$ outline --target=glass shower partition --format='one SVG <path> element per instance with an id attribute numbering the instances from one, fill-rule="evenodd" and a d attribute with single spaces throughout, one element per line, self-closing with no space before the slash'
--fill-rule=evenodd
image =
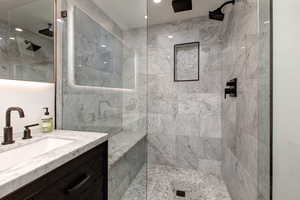
<path id="1" fill-rule="evenodd" d="M 57 9 L 59 16 L 57 20 L 58 44 L 58 64 L 57 71 L 58 75 L 57 88 L 57 128 L 82 131 L 103 132 L 109 134 L 109 200 L 131 199 L 131 190 L 139 189 L 139 199 L 146 199 L 146 169 L 146 125 L 147 115 L 146 102 L 147 88 L 146 74 L 147 70 L 146 53 L 147 38 L 146 31 L 146 1 L 139 1 L 139 5 L 143 10 L 137 13 L 141 16 L 131 16 L 134 18 L 138 17 L 142 20 L 133 22 L 123 18 L 134 12 L 130 7 L 125 7 L 122 13 L 117 12 L 118 7 L 114 6 L 113 1 L 73 0 L 60 0 Z"/>

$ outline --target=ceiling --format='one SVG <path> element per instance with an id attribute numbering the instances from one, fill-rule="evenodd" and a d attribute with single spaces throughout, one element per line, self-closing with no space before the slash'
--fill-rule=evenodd
<path id="1" fill-rule="evenodd" d="M 96 4 L 110 17 L 119 25 L 124 29 L 134 28 L 146 26 L 146 22 L 145 17 L 146 13 L 146 0 L 91 0 Z M 153 0 L 148 0 L 149 2 L 148 9 L 149 13 L 148 14 L 149 24 L 152 25 L 184 20 L 196 17 L 203 16 L 207 16 L 209 10 L 213 10 L 217 8 L 227 0 L 193 0 L 193 10 L 174 14 L 172 6 L 172 0 L 162 0 L 162 2 L 158 4 L 154 4 Z"/>
<path id="2" fill-rule="evenodd" d="M 47 23 L 53 23 L 53 0 L 0 0 L 0 19 L 4 21 L 9 21 L 10 24 L 15 25 L 23 29 L 29 30 L 36 33 L 38 32 L 38 30 L 47 28 Z"/>
<path id="3" fill-rule="evenodd" d="M 208 16 L 208 12 L 217 8 L 221 6 L 221 4 L 225 2 L 227 0 L 192 0 L 193 10 L 178 13 L 174 13 L 172 6 L 172 0 L 162 0 L 162 2 L 158 4 L 156 4 L 151 0 L 149 0 L 149 21 L 150 25 L 157 24 L 167 23 L 169 22 L 180 21 L 184 20 L 201 16 Z"/>
<path id="4" fill-rule="evenodd" d="M 5 20 L 9 17 L 11 23 L 22 27 L 21 28 L 36 32 L 41 29 L 47 28 L 47 23 L 53 22 L 53 0 L 0 0 L 0 19 Z M 99 7 L 123 29 L 128 29 L 142 27 L 146 27 L 147 21 L 145 18 L 147 11 L 147 0 L 89 0 L 94 2 Z M 193 0 L 193 10 L 179 13 L 174 13 L 172 7 L 172 0 L 162 0 L 160 4 L 155 4 L 152 0 L 148 0 L 148 15 L 149 25 L 166 23 L 184 20 L 201 16 L 207 16 L 209 11 L 218 8 L 225 0 Z"/>
<path id="5" fill-rule="evenodd" d="M 107 15 L 123 29 L 128 29 L 138 27 L 142 27 L 147 25 L 147 23 L 145 19 L 145 16 L 147 12 L 147 0 L 92 0 L 95 4 L 103 10 L 106 14 Z"/>

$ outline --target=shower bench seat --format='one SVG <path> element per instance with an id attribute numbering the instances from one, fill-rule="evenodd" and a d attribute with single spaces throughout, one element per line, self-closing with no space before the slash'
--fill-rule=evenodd
<path id="1" fill-rule="evenodd" d="M 120 200 L 123 195 L 145 163 L 146 161 L 146 135 L 139 132 L 125 131 L 121 131 L 121 132 L 109 138 L 109 153 L 108 157 L 109 179 L 108 185 L 109 184 L 108 190 L 110 200 Z"/>

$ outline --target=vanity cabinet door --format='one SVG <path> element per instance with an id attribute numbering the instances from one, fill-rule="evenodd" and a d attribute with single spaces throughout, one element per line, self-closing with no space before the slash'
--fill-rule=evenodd
<path id="1" fill-rule="evenodd" d="M 107 151 L 107 141 L 86 153 L 80 156 L 36 180 L 33 182 L 23 187 L 17 191 L 1 199 L 0 200 L 107 200 L 107 185 L 108 181 L 107 174 L 108 158 Z"/>

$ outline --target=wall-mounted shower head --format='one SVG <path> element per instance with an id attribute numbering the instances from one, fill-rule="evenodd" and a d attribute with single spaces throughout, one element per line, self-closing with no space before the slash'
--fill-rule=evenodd
<path id="1" fill-rule="evenodd" d="M 49 37 L 53 37 L 53 32 L 52 25 L 50 22 L 48 25 L 48 28 L 44 29 L 38 31 L 39 33 L 45 35 Z"/>
<path id="2" fill-rule="evenodd" d="M 222 11 L 223 7 L 227 5 L 228 4 L 235 4 L 235 0 L 231 0 L 231 1 L 226 2 L 223 4 L 217 9 L 213 11 L 209 11 L 209 18 L 214 20 L 223 21 L 224 19 L 225 14 Z"/>
<path id="3" fill-rule="evenodd" d="M 42 47 L 40 46 L 35 44 L 28 40 L 26 40 L 23 42 L 29 46 L 25 49 L 35 52 L 37 51 Z"/>

